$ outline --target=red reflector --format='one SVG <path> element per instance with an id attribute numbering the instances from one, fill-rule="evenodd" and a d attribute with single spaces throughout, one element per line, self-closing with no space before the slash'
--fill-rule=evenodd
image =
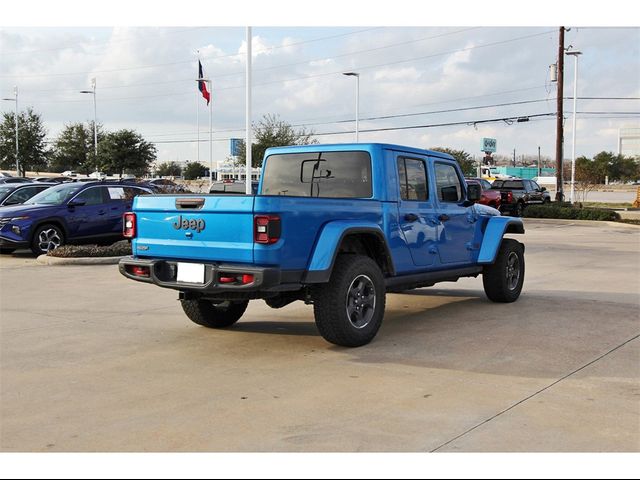
<path id="1" fill-rule="evenodd" d="M 244 284 L 248 284 L 253 283 L 254 279 L 254 275 L 250 274 L 243 274 L 241 283 Z"/>
<path id="2" fill-rule="evenodd" d="M 149 277 L 150 273 L 149 267 L 145 266 L 137 266 L 135 265 L 131 267 L 131 273 L 135 276 L 145 277 Z"/>
<path id="3" fill-rule="evenodd" d="M 236 277 L 230 277 L 223 276 L 219 277 L 219 282 L 222 283 L 233 283 L 236 281 Z"/>
<path id="4" fill-rule="evenodd" d="M 126 212 L 123 216 L 123 237 L 131 239 L 135 237 L 137 232 L 136 231 L 136 214 L 132 212 Z"/>

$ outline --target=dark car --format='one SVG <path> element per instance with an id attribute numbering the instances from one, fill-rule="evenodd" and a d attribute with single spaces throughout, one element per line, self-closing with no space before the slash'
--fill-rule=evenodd
<path id="1" fill-rule="evenodd" d="M 0 184 L 24 183 L 31 183 L 32 181 L 31 179 L 23 177 L 0 177 Z"/>
<path id="2" fill-rule="evenodd" d="M 133 199 L 136 195 L 152 193 L 149 189 L 137 186 L 113 182 L 74 182 L 53 186 L 33 197 L 22 205 L 10 206 L 0 208 L 0 253 L 9 253 L 19 248 L 30 248 L 35 254 L 41 254 L 68 243 L 109 243 L 122 239 L 122 215 L 131 208 Z"/>
<path id="3" fill-rule="evenodd" d="M 506 213 L 520 217 L 528 205 L 543 204 L 548 204 L 551 200 L 549 192 L 544 187 L 540 187 L 535 181 L 527 179 L 496 179 L 491 186 L 492 190 L 500 192 L 501 198 L 500 212 Z"/>
<path id="4" fill-rule="evenodd" d="M 244 181 L 242 182 L 216 182 L 212 184 L 209 190 L 209 193 L 214 194 L 221 194 L 244 195 L 246 191 L 246 185 Z M 252 181 L 252 193 L 255 195 L 257 192 L 259 182 L 255 181 Z"/>
<path id="5" fill-rule="evenodd" d="M 39 182 L 40 183 L 18 183 L 0 184 L 0 206 L 6 206 L 22 204 L 37 194 L 56 184 Z"/>
<path id="6" fill-rule="evenodd" d="M 48 182 L 61 183 L 68 182 L 72 180 L 68 177 L 61 176 L 57 176 L 55 177 L 37 177 L 33 179 L 33 181 L 38 182 Z"/>
<path id="7" fill-rule="evenodd" d="M 145 182 L 144 183 L 148 184 L 160 193 L 184 193 L 188 190 L 182 185 L 176 183 L 168 179 L 156 178 L 157 179 L 152 179 Z"/>
<path id="8" fill-rule="evenodd" d="M 501 200 L 501 196 L 499 191 L 493 190 L 491 188 L 492 186 L 490 182 L 485 179 L 481 178 L 473 178 L 467 177 L 465 179 L 468 184 L 472 183 L 480 185 L 481 189 L 481 197 L 478 203 L 492 207 L 498 209 L 500 208 Z"/>

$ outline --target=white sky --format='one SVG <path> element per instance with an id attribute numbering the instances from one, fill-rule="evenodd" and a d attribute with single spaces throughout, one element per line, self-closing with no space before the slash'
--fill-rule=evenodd
<path id="1" fill-rule="evenodd" d="M 13 25 L 44 24 L 48 27 L 3 27 L 0 31 L 0 94 L 10 98 L 17 84 L 21 109 L 31 106 L 41 114 L 52 140 L 66 123 L 93 119 L 92 97 L 78 93 L 90 87 L 90 78 L 97 78 L 97 119 L 108 130 L 126 128 L 138 130 L 148 140 L 157 143 L 159 161 L 197 159 L 196 107 L 200 115 L 200 161 L 209 162 L 208 111 L 195 83 L 199 49 L 205 73 L 213 78 L 214 162 L 229 155 L 229 137 L 244 137 L 245 88 L 245 27 L 253 19 L 253 60 L 253 121 L 270 112 L 295 125 L 305 125 L 317 133 L 338 132 L 317 137 L 321 143 L 351 142 L 354 138 L 355 78 L 341 75 L 344 71 L 360 72 L 360 141 L 399 143 L 424 148 L 446 146 L 479 155 L 481 137 L 497 137 L 499 154 L 536 155 L 540 145 L 543 156 L 555 156 L 555 116 L 533 118 L 527 123 L 496 122 L 472 125 L 477 120 L 555 113 L 556 84 L 549 82 L 549 65 L 556 61 L 559 22 L 571 26 L 574 15 L 570 8 L 561 19 L 549 14 L 554 4 L 542 2 L 536 16 L 506 17 L 488 23 L 485 11 L 452 11 L 441 20 L 426 10 L 404 10 L 405 21 L 426 26 L 398 26 L 398 8 L 366 15 L 348 9 L 342 17 L 329 12 L 342 11 L 336 1 L 322 2 L 322 7 L 328 7 L 313 25 L 307 17 L 288 19 L 298 26 L 274 27 L 283 24 L 275 1 L 264 18 L 256 9 L 241 15 L 242 8 L 217 12 L 212 2 L 155 12 L 150 16 L 143 10 L 117 15 L 127 4 L 116 0 L 98 18 L 91 12 L 66 16 L 64 10 L 50 19 L 39 9 L 35 20 L 18 8 Z M 632 97 L 636 100 L 579 99 L 577 112 L 614 112 L 605 114 L 578 114 L 577 155 L 591 156 L 602 150 L 616 151 L 618 128 L 640 124 L 640 28 L 607 25 L 596 10 L 591 18 L 575 17 L 580 26 L 567 31 L 565 44 L 581 50 L 578 97 Z M 565 100 L 565 158 L 571 152 L 572 100 Z M 574 58 L 566 57 L 565 97 L 573 97 Z M 370 132 L 364 130 L 454 122 L 463 125 Z M 432 112 L 515 102 L 528 103 L 440 113 Z M 370 120 L 366 118 L 417 113 L 421 115 Z M 321 8 L 320 4 L 292 3 L 298 7 Z M 12 111 L 14 104 L 2 101 L 2 111 Z M 156 25 L 145 27 L 117 26 L 124 23 Z M 107 26 L 88 28 L 96 22 Z M 501 11 L 499 1 L 492 11 Z M 407 2 L 413 8 L 421 2 Z"/>

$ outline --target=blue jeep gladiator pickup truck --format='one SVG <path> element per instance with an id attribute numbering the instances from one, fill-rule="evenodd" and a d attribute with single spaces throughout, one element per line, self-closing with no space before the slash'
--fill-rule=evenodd
<path id="1" fill-rule="evenodd" d="M 270 307 L 280 308 L 298 299 L 313 304 L 316 325 L 324 338 L 334 344 L 353 347 L 366 344 L 374 338 L 383 320 L 386 294 L 482 274 L 485 293 L 494 302 L 514 302 L 520 295 L 524 278 L 524 245 L 513 239 L 503 238 L 505 233 L 524 234 L 523 222 L 518 218 L 504 217 L 495 209 L 476 203 L 480 196 L 478 185 L 467 185 L 456 161 L 447 154 L 402 146 L 372 143 L 360 144 L 313 145 L 270 148 L 265 153 L 260 183 L 256 195 L 149 195 L 136 197 L 132 211 L 124 215 L 124 235 L 132 240 L 133 255 L 120 261 L 119 270 L 127 278 L 177 290 L 184 312 L 194 323 L 213 328 L 229 327 L 241 318 L 250 300 L 263 298 Z"/>

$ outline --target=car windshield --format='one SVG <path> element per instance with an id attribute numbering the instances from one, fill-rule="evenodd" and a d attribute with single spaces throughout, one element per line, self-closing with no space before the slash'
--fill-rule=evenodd
<path id="1" fill-rule="evenodd" d="M 87 184 L 74 183 L 72 184 L 63 184 L 51 187 L 36 195 L 24 203 L 27 204 L 37 204 L 58 205 L 62 205 Z"/>
<path id="2" fill-rule="evenodd" d="M 0 197 L 1 197 L 5 194 L 9 193 L 10 192 L 15 188 L 14 186 L 10 186 L 0 185 Z"/>

